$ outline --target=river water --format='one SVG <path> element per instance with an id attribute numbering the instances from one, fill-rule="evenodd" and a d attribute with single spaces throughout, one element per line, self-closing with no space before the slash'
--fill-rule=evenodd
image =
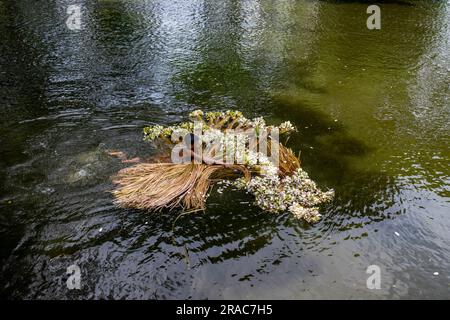
<path id="1" fill-rule="evenodd" d="M 449 166 L 450 26 L 450 1 L 381 1 L 381 30 L 369 30 L 366 25 L 368 1 L 268 0 L 187 1 L 145 0 L 52 1 L 0 0 L 0 296 L 5 298 L 72 299 L 274 298 L 279 299 L 328 298 L 450 298 L 450 170 Z M 247 117 L 264 116 L 275 124 L 288 119 L 300 129 L 288 142 L 295 152 L 301 151 L 302 166 L 322 188 L 334 188 L 337 199 L 321 208 L 324 219 L 313 227 L 286 214 L 276 215 L 265 213 L 252 205 L 250 196 L 237 192 L 212 193 L 205 213 L 186 215 L 175 221 L 178 211 L 157 214 L 116 208 L 108 191 L 112 189 L 111 176 L 125 165 L 106 154 L 105 150 L 123 150 L 131 156 L 147 157 L 157 153 L 153 146 L 142 141 L 142 127 L 151 124 L 172 124 L 185 120 L 190 111 L 200 108 L 204 110 L 240 109 Z M 81 30 L 70 30 L 66 24 L 68 4 L 80 4 Z M 68 290 L 66 268 L 75 263 L 81 270 L 81 290 Z M 381 289 L 367 289 L 368 265 L 381 267 Z"/>

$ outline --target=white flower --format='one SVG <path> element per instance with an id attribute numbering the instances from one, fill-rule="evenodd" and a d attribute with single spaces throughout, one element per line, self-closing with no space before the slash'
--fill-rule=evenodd
<path id="1" fill-rule="evenodd" d="M 183 128 L 177 127 L 175 127 L 172 132 L 171 137 L 172 142 L 179 142 L 180 140 L 180 138 L 184 138 L 189 132 L 188 130 Z"/>
<path id="2" fill-rule="evenodd" d="M 320 220 L 321 216 L 318 211 L 315 207 L 310 208 L 306 208 L 302 206 L 296 202 L 294 202 L 289 208 L 289 210 L 295 217 L 304 219 L 305 220 L 310 223 L 314 223 Z"/>
<path id="3" fill-rule="evenodd" d="M 192 112 L 189 115 L 189 117 L 194 119 L 198 118 L 202 118 L 204 114 L 202 110 L 196 110 Z"/>
<path id="4" fill-rule="evenodd" d="M 210 143 L 222 145 L 225 136 L 223 132 L 221 130 L 215 129 L 207 129 L 202 135 L 202 141 L 208 144 Z"/>
<path id="5" fill-rule="evenodd" d="M 266 125 L 264 118 L 260 117 L 256 117 L 258 118 L 254 118 L 251 122 L 252 127 L 254 127 L 257 134 L 265 129 Z"/>
<path id="6" fill-rule="evenodd" d="M 284 133 L 289 132 L 296 131 L 295 125 L 294 127 L 290 121 L 286 121 L 284 122 L 278 126 L 280 133 Z"/>
<path id="7" fill-rule="evenodd" d="M 262 166 L 261 167 L 261 174 L 267 176 L 277 176 L 278 174 L 278 168 L 271 163 L 270 164 L 266 164 Z"/>
<path id="8" fill-rule="evenodd" d="M 163 132 L 164 128 L 163 126 L 159 125 L 155 125 L 153 126 L 149 126 L 144 128 L 144 133 L 145 137 L 144 139 L 148 140 L 152 140 L 156 138 Z"/>
<path id="9" fill-rule="evenodd" d="M 266 211 L 275 213 L 285 211 L 287 208 L 295 217 L 303 219 L 310 223 L 317 222 L 321 216 L 316 206 L 324 202 L 330 201 L 334 195 L 334 191 L 323 192 L 318 189 L 313 181 L 309 179 L 307 173 L 300 168 L 291 176 L 280 179 L 278 175 L 277 168 L 273 165 L 266 166 L 261 166 L 262 170 L 261 175 L 254 177 L 248 182 L 243 179 L 236 180 L 230 184 L 240 189 L 244 189 L 255 196 L 255 204 Z"/>

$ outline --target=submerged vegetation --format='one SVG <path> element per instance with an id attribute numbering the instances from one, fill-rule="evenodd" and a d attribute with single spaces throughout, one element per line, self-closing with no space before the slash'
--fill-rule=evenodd
<path id="1" fill-rule="evenodd" d="M 247 120 L 240 111 L 212 112 L 203 113 L 200 109 L 190 113 L 191 121 L 168 127 L 157 125 L 144 128 L 144 139 L 148 141 L 158 140 L 173 146 L 171 161 L 147 163 L 140 163 L 120 171 L 113 180 L 119 186 L 113 192 L 119 205 L 126 207 L 155 210 L 179 207 L 189 210 L 199 210 L 204 209 L 211 185 L 215 182 L 245 190 L 255 196 L 255 204 L 267 212 L 275 213 L 289 211 L 296 217 L 311 223 L 317 222 L 320 218 L 318 205 L 331 200 L 334 195 L 333 191 L 322 192 L 300 167 L 300 159 L 288 148 L 278 141 L 278 134 L 289 134 L 297 129 L 288 121 L 276 126 L 267 125 L 262 117 Z M 181 150 L 184 157 L 178 157 Z"/>

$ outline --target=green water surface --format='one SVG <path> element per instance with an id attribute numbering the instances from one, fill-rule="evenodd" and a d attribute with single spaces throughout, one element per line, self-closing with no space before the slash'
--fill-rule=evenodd
<path id="1" fill-rule="evenodd" d="M 366 25 L 368 1 L 270 0 L 185 1 L 127 0 L 76 1 L 81 5 L 82 30 L 72 31 L 66 27 L 68 1 L 0 1 L 0 296 L 8 298 L 161 299 L 173 298 L 214 299 L 269 298 L 283 299 L 324 298 L 450 298 L 449 120 L 450 72 L 450 1 L 377 1 L 381 9 L 381 30 L 369 30 Z M 301 154 L 302 165 L 322 188 L 334 188 L 337 199 L 321 208 L 323 221 L 311 226 L 287 214 L 267 214 L 251 204 L 251 196 L 238 192 L 212 193 L 205 213 L 183 216 L 174 223 L 178 210 L 159 214 L 116 208 L 108 191 L 112 189 L 111 176 L 125 165 L 106 154 L 106 150 L 122 150 L 131 156 L 148 157 L 158 152 L 142 139 L 141 128 L 150 124 L 172 124 L 185 120 L 190 110 L 213 110 L 240 109 L 247 117 L 263 116 L 273 123 L 290 120 L 300 131 L 289 139 L 289 146 Z M 82 269 L 81 290 L 66 289 L 66 268 L 75 263 Z M 367 267 L 374 264 L 381 267 L 381 290 L 371 290 L 366 287 Z"/>

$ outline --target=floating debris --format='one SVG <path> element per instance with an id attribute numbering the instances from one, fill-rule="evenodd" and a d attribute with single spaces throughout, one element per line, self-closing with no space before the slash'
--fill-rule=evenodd
<path id="1" fill-rule="evenodd" d="M 318 222 L 321 217 L 317 206 L 323 203 L 331 201 L 335 195 L 333 190 L 322 192 L 310 178 L 305 171 L 300 168 L 291 176 L 287 176 L 281 179 L 278 175 L 272 173 L 254 177 L 249 182 L 244 179 L 239 179 L 228 183 L 239 189 L 244 189 L 255 196 L 255 204 L 264 210 L 273 213 L 277 213 L 285 211 L 290 211 L 295 217 L 303 219 L 310 223 Z"/>
<path id="2" fill-rule="evenodd" d="M 205 202 L 212 184 L 217 182 L 224 186 L 233 186 L 255 196 L 255 204 L 266 211 L 274 213 L 289 211 L 294 217 L 303 219 L 310 223 L 317 222 L 321 217 L 318 207 L 322 203 L 330 201 L 334 196 L 334 191 L 322 192 L 300 167 L 300 159 L 288 148 L 278 142 L 278 134 L 289 134 L 298 130 L 289 120 L 277 126 L 267 125 L 263 117 L 248 119 L 239 111 L 229 110 L 225 112 L 205 112 L 197 110 L 189 114 L 191 121 L 167 127 L 156 125 L 144 128 L 144 140 L 149 141 L 157 140 L 173 146 L 189 144 L 187 161 L 175 164 L 169 160 L 157 163 L 140 163 L 122 170 L 113 178 L 118 187 L 113 192 L 117 203 L 122 206 L 143 209 L 160 210 L 166 208 L 174 208 L 180 206 L 187 210 L 197 211 L 205 208 Z M 197 159 L 194 144 L 197 140 L 201 147 L 202 153 L 200 162 L 192 161 Z M 255 133 L 256 140 L 248 139 L 245 133 L 251 131 Z M 236 161 L 231 164 L 224 162 L 230 155 Z M 208 149 L 212 141 L 216 143 L 213 148 Z M 267 147 L 267 154 L 261 151 L 262 147 Z M 273 162 L 274 153 L 279 161 Z M 220 187 L 217 192 L 222 193 L 224 188 Z M 244 148 L 238 148 L 239 143 L 243 144 Z"/>

